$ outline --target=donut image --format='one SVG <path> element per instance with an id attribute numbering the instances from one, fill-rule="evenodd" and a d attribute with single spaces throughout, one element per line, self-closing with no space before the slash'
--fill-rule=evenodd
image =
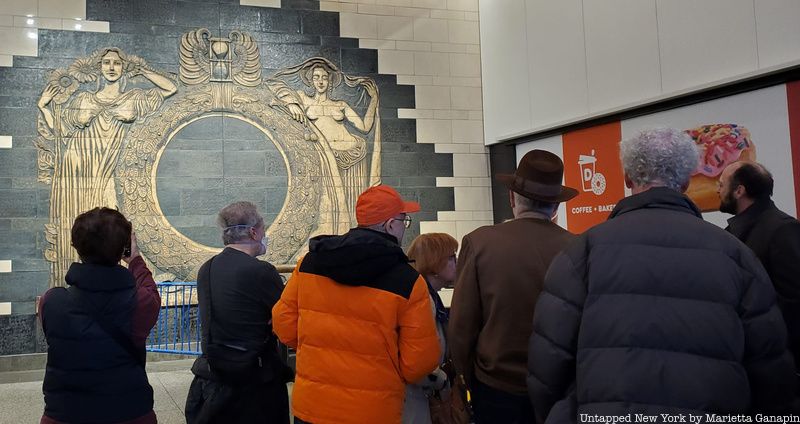
<path id="1" fill-rule="evenodd" d="M 737 124 L 713 124 L 700 126 L 686 131 L 690 135 L 700 148 L 700 162 L 696 170 L 691 177 L 690 184 L 685 194 L 704 212 L 717 211 L 720 205 L 720 200 L 717 192 L 717 188 L 720 175 L 726 166 L 734 162 L 743 160 L 748 161 L 755 161 L 756 157 L 755 148 L 749 130 Z"/>

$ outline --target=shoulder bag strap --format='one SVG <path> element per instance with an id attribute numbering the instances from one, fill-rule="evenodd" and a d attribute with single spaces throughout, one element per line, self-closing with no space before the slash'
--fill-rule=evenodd
<path id="1" fill-rule="evenodd" d="M 124 334 L 122 330 L 101 317 L 100 312 L 78 289 L 73 288 L 68 291 L 101 328 L 105 332 L 121 347 L 132 357 L 133 357 L 140 366 L 144 367 L 146 362 L 146 351 L 135 346 L 129 335 Z"/>

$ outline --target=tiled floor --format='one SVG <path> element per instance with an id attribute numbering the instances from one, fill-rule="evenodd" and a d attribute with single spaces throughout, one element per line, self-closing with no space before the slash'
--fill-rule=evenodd
<path id="1" fill-rule="evenodd" d="M 154 363 L 148 366 L 148 375 L 150 382 L 154 389 L 155 404 L 154 408 L 160 424 L 172 424 L 185 423 L 183 411 L 185 401 L 192 378 L 192 374 L 189 369 L 193 360 L 183 360 Z M 43 410 L 43 403 L 41 371 L 24 374 L 0 373 L 0 419 L 0 424 L 11 424 L 38 423 Z M 1 383 L 5 381 L 17 381 L 26 379 L 35 381 Z"/>

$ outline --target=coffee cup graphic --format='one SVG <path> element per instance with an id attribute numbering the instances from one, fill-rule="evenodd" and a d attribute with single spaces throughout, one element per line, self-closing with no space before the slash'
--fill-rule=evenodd
<path id="1" fill-rule="evenodd" d="M 603 194 L 606 188 L 606 180 L 603 174 L 596 171 L 597 158 L 595 156 L 595 151 L 591 150 L 591 155 L 580 155 L 578 163 L 579 164 L 582 176 L 582 188 L 584 192 L 591 192 L 597 195 Z"/>

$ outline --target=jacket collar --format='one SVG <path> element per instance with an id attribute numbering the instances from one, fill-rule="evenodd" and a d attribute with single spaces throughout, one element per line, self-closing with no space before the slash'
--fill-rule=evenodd
<path id="1" fill-rule="evenodd" d="M 665 209 L 692 214 L 702 219 L 701 211 L 698 208 L 689 198 L 675 190 L 664 187 L 655 187 L 638 194 L 627 197 L 618 202 L 608 219 L 611 219 L 631 211 L 642 209 Z"/>
<path id="2" fill-rule="evenodd" d="M 765 199 L 763 200 L 758 200 L 744 211 L 732 217 L 727 220 L 728 224 L 727 230 L 739 239 L 743 239 L 757 222 L 762 213 L 769 209 L 775 208 L 774 202 L 770 199 Z"/>
<path id="3" fill-rule="evenodd" d="M 77 287 L 83 290 L 99 292 L 107 291 L 107 292 L 130 288 L 135 286 L 135 281 L 132 274 L 125 268 L 120 265 L 109 266 L 79 263 L 73 263 L 70 267 L 65 277 L 66 282 L 68 285 Z"/>

